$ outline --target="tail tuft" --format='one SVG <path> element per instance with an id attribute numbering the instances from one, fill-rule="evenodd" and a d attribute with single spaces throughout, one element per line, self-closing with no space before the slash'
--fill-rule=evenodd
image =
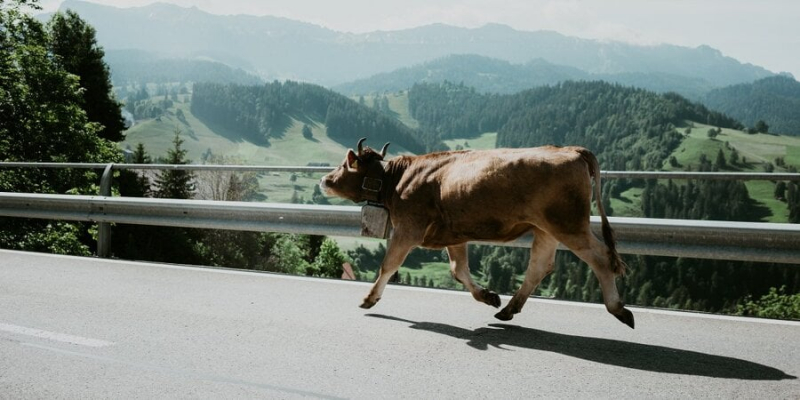
<path id="1" fill-rule="evenodd" d="M 627 265 L 621 258 L 616 249 L 616 243 L 613 230 L 612 229 L 606 218 L 602 217 L 602 233 L 604 241 L 609 250 L 609 257 L 611 260 L 613 271 L 618 275 L 624 276 L 627 272 Z"/>

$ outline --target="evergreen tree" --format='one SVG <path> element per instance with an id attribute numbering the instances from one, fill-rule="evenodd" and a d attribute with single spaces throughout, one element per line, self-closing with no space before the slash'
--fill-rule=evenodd
<path id="1" fill-rule="evenodd" d="M 146 152 L 144 145 L 140 141 L 137 145 L 134 151 L 133 156 L 132 163 L 142 164 L 146 164 L 151 163 L 151 158 Z"/>
<path id="2" fill-rule="evenodd" d="M 789 223 L 800 223 L 800 188 L 797 183 L 793 182 L 789 182 L 787 185 L 787 195 L 786 197 L 789 210 Z"/>
<path id="3" fill-rule="evenodd" d="M 718 151 L 718 152 L 717 156 L 715 160 L 715 166 L 717 170 L 721 170 L 726 168 L 727 166 L 727 162 L 723 151 L 721 147 Z"/>
<path id="4" fill-rule="evenodd" d="M 739 154 L 736 148 L 732 148 L 731 150 L 730 157 L 730 164 L 733 165 L 738 165 L 739 163 Z"/>
<path id="5" fill-rule="evenodd" d="M 184 228 L 149 226 L 138 227 L 122 226 L 119 236 L 127 235 L 120 239 L 115 255 L 126 258 L 164 262 L 176 262 L 190 264 L 200 264 L 203 256 L 213 260 L 207 253 L 201 242 L 202 235 L 201 231 Z M 155 189 L 152 194 L 158 198 L 181 199 L 188 199 L 194 196 L 193 174 L 187 171 L 173 170 L 164 170 L 157 174 L 155 181 Z M 181 148 L 180 129 L 175 129 L 174 148 L 168 150 L 166 162 L 172 164 L 187 164 L 186 151 Z M 146 161 L 147 157 L 142 148 L 141 159 Z"/>
<path id="6" fill-rule="evenodd" d="M 152 195 L 151 183 L 150 180 L 144 172 L 140 173 L 133 170 L 121 170 L 119 174 L 117 181 L 119 185 L 119 191 L 121 196 L 136 197 L 143 197 Z M 151 160 L 142 143 L 138 143 L 131 157 L 131 163 L 138 164 L 149 164 Z"/>
<path id="7" fill-rule="evenodd" d="M 787 186 L 785 182 L 783 181 L 778 181 L 775 187 L 774 194 L 774 198 L 780 200 L 786 200 L 786 194 Z"/>
<path id="8" fill-rule="evenodd" d="M 168 170 L 160 171 L 155 180 L 156 187 L 155 196 L 161 198 L 184 199 L 189 199 L 193 197 L 194 189 L 194 177 L 191 172 L 183 170 Z M 181 147 L 184 141 L 180 137 L 180 129 L 176 129 L 173 141 L 174 147 L 167 152 L 166 164 L 188 164 L 186 157 L 187 151 Z"/>
<path id="9" fill-rule="evenodd" d="M 311 128 L 306 124 L 304 124 L 302 128 L 302 134 L 304 138 L 309 140 L 313 139 L 313 134 Z"/>
<path id="10" fill-rule="evenodd" d="M 58 12 L 54 14 L 47 27 L 51 37 L 50 51 L 57 56 L 56 61 L 67 71 L 78 76 L 83 98 L 82 105 L 90 121 L 99 123 L 102 127 L 98 133 L 100 137 L 113 141 L 119 141 L 123 139 L 123 133 L 125 125 L 121 112 L 122 105 L 114 99 L 108 66 L 103 60 L 104 52 L 97 44 L 95 29 L 80 18 L 78 14 L 68 9 L 66 13 Z"/>
<path id="11" fill-rule="evenodd" d="M 769 127 L 765 121 L 761 120 L 760 120 L 756 122 L 755 126 L 755 130 L 759 133 L 768 133 L 769 129 Z"/>

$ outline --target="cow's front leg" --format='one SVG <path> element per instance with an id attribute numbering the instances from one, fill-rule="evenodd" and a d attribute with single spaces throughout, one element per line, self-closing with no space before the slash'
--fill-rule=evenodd
<path id="1" fill-rule="evenodd" d="M 447 251 L 450 261 L 450 270 L 452 275 L 455 279 L 466 287 L 477 301 L 482 302 L 497 308 L 501 305 L 501 301 L 499 295 L 480 286 L 474 283 L 470 274 L 468 262 L 468 254 L 467 243 L 459 245 L 447 247 Z"/>
<path id="2" fill-rule="evenodd" d="M 403 237 L 395 232 L 392 236 L 388 243 L 387 250 L 376 280 L 370 292 L 364 299 L 360 307 L 368 309 L 375 305 L 380 299 L 386 285 L 402 264 L 410 251 L 413 249 L 414 245 Z"/>
<path id="3" fill-rule="evenodd" d="M 558 243 L 554 237 L 541 229 L 535 228 L 534 233 L 535 238 L 531 250 L 530 262 L 527 269 L 523 283 L 509 302 L 502 310 L 495 315 L 496 318 L 505 321 L 511 320 L 515 314 L 520 312 L 529 297 L 542 281 L 553 269 L 555 254 Z"/>

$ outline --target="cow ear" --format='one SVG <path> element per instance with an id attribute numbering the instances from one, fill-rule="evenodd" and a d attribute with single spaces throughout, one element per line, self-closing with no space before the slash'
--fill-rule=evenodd
<path id="1" fill-rule="evenodd" d="M 347 154 L 347 164 L 349 168 L 356 169 L 358 168 L 358 159 L 357 155 L 352 151 L 354 150 L 349 150 Z"/>

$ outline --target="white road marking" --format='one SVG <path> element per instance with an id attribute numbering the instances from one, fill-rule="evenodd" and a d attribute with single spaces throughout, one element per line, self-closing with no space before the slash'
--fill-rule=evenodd
<path id="1" fill-rule="evenodd" d="M 97 339 L 89 338 L 61 333 L 48 331 L 20 326 L 10 324 L 0 323 L 0 331 L 1 331 L 44 339 L 54 341 L 90 347 L 104 347 L 113 345 L 116 343 Z"/>

